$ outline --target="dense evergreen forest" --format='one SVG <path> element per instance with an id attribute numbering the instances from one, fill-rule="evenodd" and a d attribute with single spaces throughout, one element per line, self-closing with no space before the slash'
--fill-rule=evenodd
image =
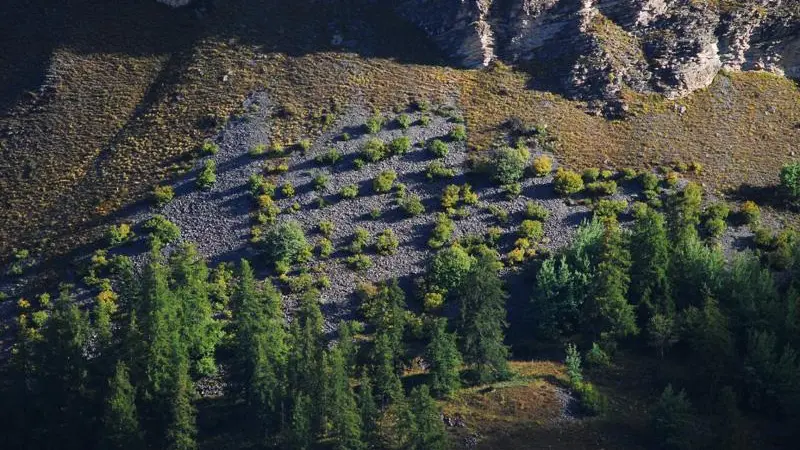
<path id="1" fill-rule="evenodd" d="M 158 233 L 151 234 L 149 263 L 139 271 L 126 256 L 95 253 L 89 275 L 99 293 L 91 306 L 78 304 L 67 284 L 53 300 L 46 294 L 19 307 L 16 345 L 2 368 L 2 436 L 8 449 L 192 449 L 216 434 L 235 436 L 226 448 L 349 449 L 385 448 L 433 450 L 451 446 L 437 401 L 457 394 L 459 387 L 515 378 L 508 364 L 517 342 L 564 347 L 570 389 L 579 401 L 582 415 L 603 414 L 608 400 L 583 373 L 582 363 L 602 369 L 620 352 L 655 355 L 691 372 L 691 386 L 660 386 L 664 393 L 652 407 L 651 448 L 737 448 L 740 425 L 746 417 L 772 420 L 790 443 L 800 429 L 800 335 L 798 319 L 800 255 L 793 233 L 756 233 L 762 249 L 725 253 L 711 231 L 722 204 L 703 208 L 702 189 L 693 183 L 667 197 L 662 212 L 640 202 L 633 207 L 632 220 L 620 223 L 616 214 L 596 210 L 593 220 L 582 225 L 571 245 L 552 254 L 544 252 L 526 268 L 532 280 L 522 298 L 509 298 L 499 257 L 491 239 L 468 237 L 436 252 L 419 284 L 428 296 L 402 290 L 396 281 L 359 286 L 359 320 L 341 322 L 333 339 L 326 331 L 314 282 L 292 287 L 291 305 L 270 278 L 257 279 L 249 261 L 210 269 L 191 244 L 165 248 Z M 297 264 L 298 255 L 310 251 L 301 231 L 285 220 L 266 232 L 263 257 L 253 264 Z M 218 381 L 217 395 L 225 399 L 223 426 L 198 422 L 198 391 L 209 379 Z M 424 376 L 407 377 L 404 369 L 413 358 L 424 359 Z M 419 305 L 432 300 L 430 292 L 447 307 L 422 313 Z M 524 304 L 524 313 L 507 318 L 507 303 Z M 739 219 L 758 224 L 758 211 L 744 209 Z"/>

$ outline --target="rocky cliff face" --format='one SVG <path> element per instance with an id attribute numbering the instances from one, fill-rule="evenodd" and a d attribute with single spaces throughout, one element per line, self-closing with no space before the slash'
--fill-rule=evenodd
<path id="1" fill-rule="evenodd" d="M 607 102 L 616 98 L 624 87 L 641 92 L 655 92 L 674 98 L 707 86 L 720 69 L 737 70 L 766 70 L 800 78 L 800 1 L 794 0 L 398 0 L 396 8 L 399 14 L 423 28 L 452 57 L 465 67 L 477 67 L 498 60 L 527 67 L 541 83 L 556 87 L 574 97 Z"/>

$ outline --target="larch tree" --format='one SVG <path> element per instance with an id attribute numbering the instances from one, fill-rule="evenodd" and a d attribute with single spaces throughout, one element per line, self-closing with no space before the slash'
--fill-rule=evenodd
<path id="1" fill-rule="evenodd" d="M 455 335 L 447 331 L 447 319 L 439 318 L 432 323 L 430 335 L 430 341 L 426 350 L 426 356 L 429 366 L 429 371 L 431 391 L 438 397 L 448 397 L 460 387 L 460 377 L 459 370 L 462 363 L 462 359 L 458 349 Z"/>

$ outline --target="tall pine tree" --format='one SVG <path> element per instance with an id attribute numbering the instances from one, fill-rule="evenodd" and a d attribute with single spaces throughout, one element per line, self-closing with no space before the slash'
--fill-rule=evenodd
<path id="1" fill-rule="evenodd" d="M 669 275 L 670 247 L 664 216 L 660 213 L 646 206 L 636 212 L 636 218 L 633 228 L 630 241 L 631 253 L 631 278 L 629 295 L 633 304 L 637 307 L 638 323 L 640 327 L 644 327 L 656 313 L 668 319 L 673 319 L 675 312 L 675 307 L 672 297 Z"/>
<path id="2" fill-rule="evenodd" d="M 106 401 L 105 413 L 103 419 L 103 429 L 101 447 L 106 449 L 133 450 L 143 448 L 143 443 L 135 401 L 136 397 L 134 387 L 131 385 L 127 366 L 121 362 L 116 365 L 115 373 L 109 381 L 109 391 Z"/>
<path id="3" fill-rule="evenodd" d="M 447 446 L 447 442 L 446 433 L 440 412 L 434 400 L 430 395 L 428 385 L 423 385 L 413 389 L 409 398 L 410 404 L 414 414 L 415 424 L 411 448 L 417 450 L 444 450 Z"/>
<path id="4" fill-rule="evenodd" d="M 362 425 L 358 407 L 354 393 L 350 385 L 345 359 L 340 348 L 336 346 L 326 353 L 327 406 L 329 419 L 338 450 L 357 450 L 365 448 L 362 438 Z"/>
<path id="5" fill-rule="evenodd" d="M 499 266 L 494 256 L 486 253 L 478 257 L 459 289 L 460 311 L 458 322 L 458 330 L 464 361 L 473 367 L 480 382 L 486 382 L 506 378 L 509 374 L 507 363 L 508 349 L 503 342 L 507 325 L 505 304 L 506 298 L 502 281 L 498 274 Z"/>
<path id="6" fill-rule="evenodd" d="M 438 397 L 449 397 L 460 385 L 460 376 L 459 371 L 462 361 L 458 350 L 455 336 L 447 331 L 447 319 L 439 318 L 434 321 L 431 327 L 430 341 L 426 350 L 426 355 L 429 365 L 431 391 Z"/>

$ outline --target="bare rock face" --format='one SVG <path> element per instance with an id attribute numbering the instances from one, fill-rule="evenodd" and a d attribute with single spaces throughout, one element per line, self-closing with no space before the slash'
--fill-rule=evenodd
<path id="1" fill-rule="evenodd" d="M 192 2 L 194 0 L 155 0 L 161 3 L 165 4 L 174 8 L 178 7 L 185 6 Z"/>
<path id="2" fill-rule="evenodd" d="M 720 70 L 766 70 L 796 78 L 800 77 L 800 2 L 791 0 L 502 0 L 397 0 L 397 12 L 420 26 L 454 59 L 467 67 L 475 67 L 499 60 L 530 69 L 536 80 L 578 98 L 612 103 L 623 87 L 646 93 L 660 93 L 673 99 L 709 85 Z"/>

